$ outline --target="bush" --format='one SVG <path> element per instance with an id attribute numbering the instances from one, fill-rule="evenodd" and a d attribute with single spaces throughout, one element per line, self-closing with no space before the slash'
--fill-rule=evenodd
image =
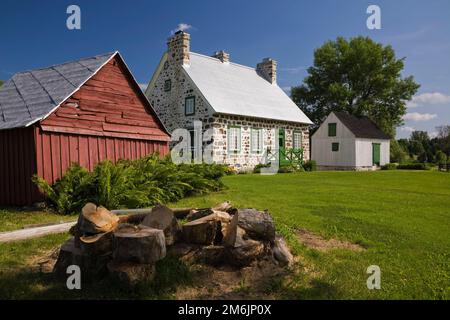
<path id="1" fill-rule="evenodd" d="M 66 172 L 63 177 L 51 186 L 43 179 L 34 175 L 33 180 L 46 196 L 49 204 L 62 214 L 78 213 L 86 202 L 93 202 L 109 209 L 149 207 L 158 203 L 172 202 L 193 194 L 202 194 L 223 189 L 223 184 L 220 178 L 227 173 L 227 166 L 212 164 L 174 164 L 169 157 L 161 159 L 155 154 L 136 160 L 122 160 L 115 164 L 110 161 L 105 161 L 98 164 L 93 171 L 89 172 L 77 164 L 72 165 Z"/>
<path id="2" fill-rule="evenodd" d="M 397 166 L 397 169 L 402 170 L 430 170 L 430 168 L 427 164 L 423 163 L 409 163 L 407 164 L 401 164 Z"/>
<path id="3" fill-rule="evenodd" d="M 389 163 L 387 164 L 386 164 L 382 166 L 381 165 L 381 170 L 396 170 L 398 166 L 398 164 L 394 163 Z"/>
<path id="4" fill-rule="evenodd" d="M 316 171 L 317 169 L 316 161 L 314 160 L 310 160 L 306 161 L 303 165 L 303 169 L 304 167 L 305 171 Z"/>
<path id="5" fill-rule="evenodd" d="M 261 168 L 266 168 L 270 167 L 270 164 L 260 164 L 262 163 L 258 164 L 254 167 L 253 172 L 253 173 L 257 173 L 257 174 L 261 173 Z"/>

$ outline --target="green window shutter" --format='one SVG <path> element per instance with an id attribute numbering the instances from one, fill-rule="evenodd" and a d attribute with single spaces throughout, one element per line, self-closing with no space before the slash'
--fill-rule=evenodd
<path id="1" fill-rule="evenodd" d="M 339 143 L 332 143 L 332 151 L 335 152 L 339 151 Z"/>
<path id="2" fill-rule="evenodd" d="M 328 136 L 332 137 L 336 136 L 336 123 L 329 123 L 328 126 Z"/>

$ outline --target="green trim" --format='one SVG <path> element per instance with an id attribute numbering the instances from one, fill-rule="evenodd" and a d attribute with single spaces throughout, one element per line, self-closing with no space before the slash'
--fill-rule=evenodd
<path id="1" fill-rule="evenodd" d="M 189 96 L 185 98 L 185 106 L 184 104 L 185 112 L 185 116 L 195 115 L 196 105 L 196 101 L 195 96 Z M 189 113 L 189 114 L 185 111 L 187 111 L 186 106 L 187 108 L 187 100 L 189 100 L 192 99 L 193 101 L 193 113 Z"/>
<path id="2" fill-rule="evenodd" d="M 242 138 L 241 126 L 233 125 L 229 125 L 227 129 L 227 150 L 228 154 L 241 154 Z M 237 128 L 239 132 L 239 141 L 238 145 L 239 149 L 237 150 L 230 150 L 230 140 L 229 129 L 231 128 Z"/>
<path id="3" fill-rule="evenodd" d="M 331 137 L 335 137 L 336 135 L 336 123 L 329 123 L 328 126 L 328 136 Z"/>
<path id="4" fill-rule="evenodd" d="M 250 153 L 253 154 L 262 154 L 263 152 L 264 147 L 263 138 L 263 129 L 261 128 L 253 128 L 252 126 L 250 134 Z M 254 151 L 253 148 L 253 144 L 252 139 L 253 135 L 253 131 L 259 131 L 261 134 L 261 149 Z"/>
<path id="5" fill-rule="evenodd" d="M 339 143 L 335 142 L 333 142 L 332 145 L 332 152 L 338 152 L 339 150 Z"/>

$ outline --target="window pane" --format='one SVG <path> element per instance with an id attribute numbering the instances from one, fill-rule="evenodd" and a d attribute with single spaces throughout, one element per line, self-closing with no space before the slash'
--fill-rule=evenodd
<path id="1" fill-rule="evenodd" d="M 185 103 L 185 113 L 186 115 L 190 115 L 195 113 L 195 97 L 188 97 L 190 98 L 186 98 Z"/>
<path id="2" fill-rule="evenodd" d="M 298 132 L 294 132 L 293 137 L 293 148 L 295 149 L 299 149 L 301 148 L 302 134 L 303 133 L 296 131 Z"/>
<path id="3" fill-rule="evenodd" d="M 334 152 L 339 151 L 339 143 L 332 143 L 332 151 Z"/>
<path id="4" fill-rule="evenodd" d="M 336 123 L 329 123 L 328 126 L 328 136 L 336 136 Z"/>
<path id="5" fill-rule="evenodd" d="M 262 138 L 262 129 L 252 129 L 251 132 L 251 151 L 254 152 L 261 152 L 263 147 Z"/>

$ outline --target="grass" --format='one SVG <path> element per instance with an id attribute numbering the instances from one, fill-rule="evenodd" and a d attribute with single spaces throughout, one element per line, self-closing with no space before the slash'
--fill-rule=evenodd
<path id="1" fill-rule="evenodd" d="M 422 172 L 406 171 L 380 171 L 376 172 L 318 172 L 287 174 L 268 176 L 250 174 L 224 177 L 227 190 L 205 196 L 187 198 L 170 205 L 182 207 L 189 206 L 206 207 L 228 199 L 239 207 L 252 207 L 269 210 L 275 218 L 279 232 L 286 236 L 299 261 L 289 278 L 272 278 L 265 289 L 279 298 L 302 299 L 450 299 L 450 205 L 450 174 L 433 171 Z M 30 274 L 23 270 L 28 257 L 61 243 L 67 235 L 55 235 L 39 239 L 11 244 L 0 244 L 0 297 L 6 298 L 17 297 L 25 298 L 74 297 L 78 294 L 52 288 L 54 282 L 47 278 Z M 189 270 L 177 261 L 166 261 L 160 263 L 160 273 L 154 285 L 139 293 L 127 293 L 103 283 L 92 289 L 82 292 L 82 297 L 119 297 L 173 298 L 173 290 L 179 283 L 189 283 Z M 367 249 L 361 253 L 343 249 L 321 252 L 305 247 L 298 242 L 295 232 L 295 228 L 305 228 L 326 238 L 335 238 L 359 243 Z M 371 265 L 378 265 L 381 269 L 381 290 L 368 290 L 366 286 L 366 268 Z M 13 214 L 3 213 L 0 217 L 0 227 L 4 224 Z M 10 291 L 12 284 L 18 289 Z"/>
<path id="2" fill-rule="evenodd" d="M 63 222 L 67 221 L 76 220 L 76 216 L 71 216 L 61 215 L 54 213 L 50 211 L 40 211 L 28 210 L 24 211 L 4 208 L 5 209 L 0 208 L 0 232 L 10 231 L 20 229 L 28 225 L 51 223 Z"/>

